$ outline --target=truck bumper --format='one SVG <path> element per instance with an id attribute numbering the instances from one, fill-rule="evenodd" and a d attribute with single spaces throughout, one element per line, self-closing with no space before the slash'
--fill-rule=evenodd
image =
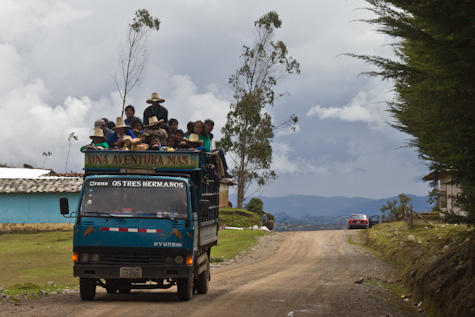
<path id="1" fill-rule="evenodd" d="M 193 267 L 184 265 L 180 266 L 155 267 L 147 266 L 134 266 L 106 265 L 108 266 L 100 265 L 90 265 L 74 264 L 74 276 L 77 277 L 93 278 L 108 279 L 118 279 L 122 278 L 133 279 L 157 279 L 193 277 Z M 140 268 L 141 275 L 128 275 L 124 276 L 123 270 L 120 268 Z"/>

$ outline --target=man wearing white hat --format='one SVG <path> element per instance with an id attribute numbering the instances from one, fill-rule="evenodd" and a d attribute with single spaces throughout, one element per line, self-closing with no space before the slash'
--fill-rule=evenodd
<path id="1" fill-rule="evenodd" d="M 164 123 L 168 123 L 168 110 L 159 103 L 161 103 L 165 102 L 165 99 L 159 97 L 159 94 L 155 92 L 154 94 L 153 92 L 151 98 L 146 101 L 148 103 L 152 105 L 148 107 L 144 110 L 143 118 L 143 122 L 144 126 L 149 124 L 149 118 L 153 117 L 154 115 L 159 120 L 163 119 Z"/>
<path id="2" fill-rule="evenodd" d="M 135 136 L 130 128 L 130 126 L 125 124 L 125 120 L 121 117 L 117 117 L 116 120 L 116 125 L 113 129 L 115 130 L 114 134 L 110 136 L 107 140 L 109 147 L 121 147 L 123 143 L 123 137 L 128 134 L 134 140 Z"/>

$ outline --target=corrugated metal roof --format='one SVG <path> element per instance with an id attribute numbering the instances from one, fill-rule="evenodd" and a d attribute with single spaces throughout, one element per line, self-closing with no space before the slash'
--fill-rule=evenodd
<path id="1" fill-rule="evenodd" d="M 61 178 L 57 177 L 52 178 L 46 177 L 44 178 L 0 178 L 0 193 L 43 193 L 66 192 L 80 192 L 83 181 L 83 178 L 73 177 L 65 177 Z"/>

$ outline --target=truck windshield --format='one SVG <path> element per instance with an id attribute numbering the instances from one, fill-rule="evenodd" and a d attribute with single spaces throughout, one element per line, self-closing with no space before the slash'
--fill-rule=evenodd
<path id="1" fill-rule="evenodd" d="M 102 179 L 96 178 L 85 182 L 79 214 L 83 216 L 112 217 L 142 217 L 165 218 L 187 218 L 188 214 L 188 204 L 186 187 L 186 183 L 182 181 L 168 180 L 153 180 L 126 178 L 104 178 Z"/>

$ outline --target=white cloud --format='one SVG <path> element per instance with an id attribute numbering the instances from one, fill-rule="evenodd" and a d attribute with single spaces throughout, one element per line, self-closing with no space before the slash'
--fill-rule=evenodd
<path id="1" fill-rule="evenodd" d="M 333 119 L 350 122 L 362 122 L 366 123 L 372 128 L 381 129 L 387 126 L 387 123 L 391 118 L 388 112 L 386 111 L 387 107 L 386 101 L 392 97 L 392 93 L 388 93 L 390 87 L 386 85 L 378 85 L 370 90 L 361 90 L 350 102 L 350 103 L 342 107 L 324 107 L 320 105 L 317 105 L 309 109 L 306 114 L 307 117 L 312 117 L 317 116 L 322 120 L 329 119 Z"/>
<path id="2" fill-rule="evenodd" d="M 40 0 L 28 1 L 2 0 L 0 4 L 0 38 L 4 41 L 16 42 L 23 47 L 29 47 L 35 44 L 40 40 L 45 38 L 50 32 L 57 31 L 59 27 L 75 22 L 75 20 L 83 18 L 91 14 L 91 10 L 79 10 L 75 9 L 69 4 L 62 1 L 44 1 Z M 22 23 L 16 23 L 12 21 L 18 21 Z"/>
<path id="3" fill-rule="evenodd" d="M 225 99 L 221 99 L 220 94 L 216 87 L 212 87 L 214 91 L 199 92 L 197 87 L 190 76 L 186 75 L 173 75 L 171 79 L 172 85 L 172 90 L 171 94 L 164 104 L 167 108 L 169 112 L 169 118 L 177 118 L 179 122 L 179 127 L 185 131 L 188 121 L 211 119 L 215 121 L 215 129 L 213 132 L 216 141 L 221 137 L 220 127 L 224 126 L 227 114 L 229 110 L 230 101 Z"/>
<path id="4" fill-rule="evenodd" d="M 324 168 L 312 165 L 312 163 L 305 159 L 296 155 L 294 150 L 287 144 L 283 143 L 275 143 L 272 145 L 273 149 L 273 161 L 271 165 L 271 169 L 275 170 L 278 175 L 293 174 L 323 174 L 328 171 Z"/>

